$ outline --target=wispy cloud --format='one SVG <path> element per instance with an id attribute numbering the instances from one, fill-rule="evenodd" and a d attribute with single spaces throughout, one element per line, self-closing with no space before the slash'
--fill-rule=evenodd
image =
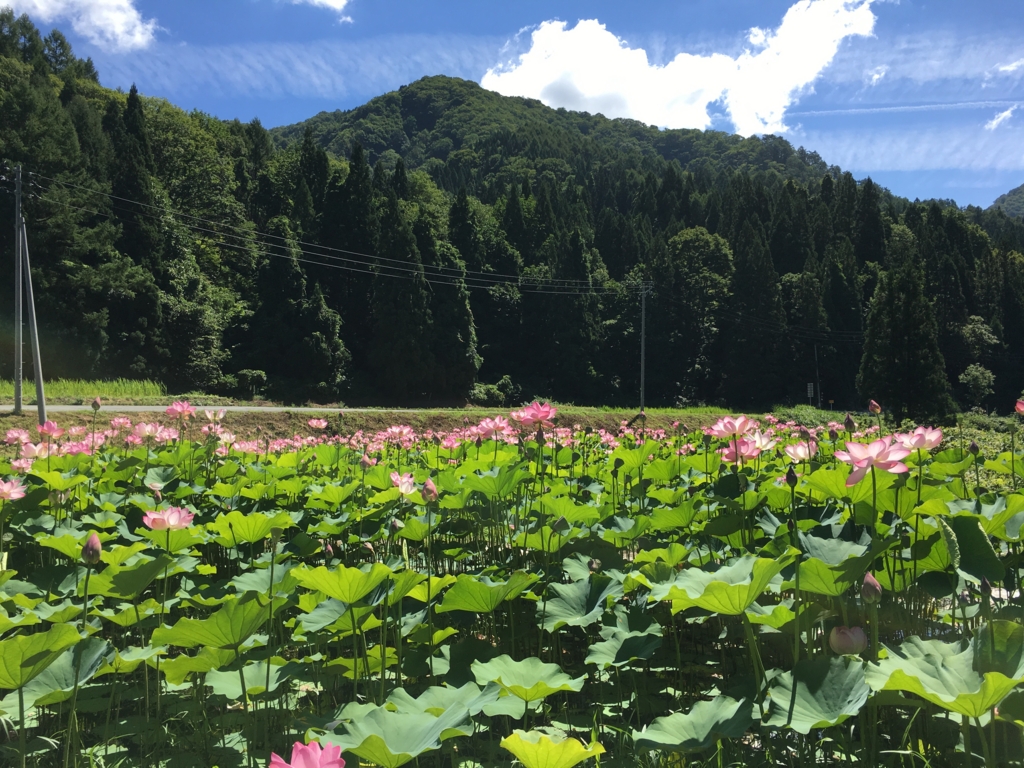
<path id="1" fill-rule="evenodd" d="M 970 101 L 966 102 L 935 103 L 927 104 L 909 104 L 886 106 L 858 107 L 818 110 L 793 110 L 788 113 L 793 116 L 810 117 L 860 115 L 898 113 L 999 108 L 1011 106 L 1015 106 L 1017 102 L 1001 101 Z"/>
<path id="2" fill-rule="evenodd" d="M 158 44 L 144 54 L 102 58 L 97 62 L 103 83 L 114 88 L 136 82 L 144 92 L 176 100 L 200 94 L 215 94 L 229 97 L 290 98 L 342 98 L 375 96 L 428 75 L 443 74 L 477 80 L 499 53 L 503 41 L 497 38 L 418 35 L 394 35 L 347 42 L 323 41 L 255 45 L 201 46 Z"/>
<path id="3" fill-rule="evenodd" d="M 787 109 L 806 92 L 835 57 L 842 41 L 849 37 L 871 35 L 875 20 L 870 0 L 800 0 L 790 7 L 775 30 L 753 29 L 748 34 L 748 47 L 736 57 L 721 53 L 699 54 L 681 53 L 663 66 L 652 65 L 644 48 L 634 48 L 596 20 L 582 20 L 570 29 L 565 22 L 547 21 L 532 32 L 531 48 L 514 60 L 488 70 L 481 84 L 502 94 L 534 97 L 552 106 L 603 113 L 610 117 L 628 117 L 666 127 L 708 128 L 712 121 L 709 104 L 722 100 L 738 133 L 747 134 L 788 131 L 784 119 Z"/>
<path id="4" fill-rule="evenodd" d="M 297 5 L 304 4 L 323 8 L 334 11 L 340 15 L 340 21 L 348 22 L 352 22 L 352 17 L 343 14 L 344 10 L 352 0 L 290 0 L 291 3 Z"/>
<path id="5" fill-rule="evenodd" d="M 1011 118 L 1017 107 L 1015 105 L 998 114 L 985 124 L 986 130 L 993 131 L 1005 122 Z"/>
<path id="6" fill-rule="evenodd" d="M 998 67 L 998 71 L 1006 73 L 1012 73 L 1024 67 L 1024 57 L 1009 64 Z"/>
<path id="7" fill-rule="evenodd" d="M 145 19 L 135 5 L 135 0 L 4 0 L 3 4 L 11 6 L 16 13 L 27 13 L 37 22 L 48 24 L 58 21 L 70 21 L 73 30 L 84 37 L 95 45 L 121 52 L 145 49 L 154 42 L 157 23 L 155 19 Z"/>

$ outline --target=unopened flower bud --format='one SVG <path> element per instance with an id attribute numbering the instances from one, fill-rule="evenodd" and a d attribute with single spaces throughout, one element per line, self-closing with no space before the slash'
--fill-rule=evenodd
<path id="1" fill-rule="evenodd" d="M 982 577 L 980 585 L 980 590 L 981 594 L 987 597 L 991 596 L 992 592 L 992 586 L 987 577 Z"/>
<path id="2" fill-rule="evenodd" d="M 968 451 L 974 456 L 977 456 L 980 452 L 980 448 L 976 441 L 972 440 L 968 447 Z"/>
<path id="3" fill-rule="evenodd" d="M 833 629 L 829 636 L 829 644 L 834 653 L 838 655 L 855 655 L 864 651 L 868 645 L 867 635 L 861 627 L 852 627 L 838 626 Z"/>
<path id="4" fill-rule="evenodd" d="M 95 565 L 100 561 L 102 550 L 102 544 L 96 532 L 93 532 L 88 538 L 82 549 L 81 556 L 83 562 L 87 565 Z"/>
<path id="5" fill-rule="evenodd" d="M 562 534 L 570 530 L 571 527 L 567 520 L 564 516 L 560 516 L 551 526 L 552 530 L 557 533 Z"/>
<path id="6" fill-rule="evenodd" d="M 361 546 L 364 551 L 371 555 L 374 553 L 374 548 L 371 542 L 363 542 Z"/>
<path id="7" fill-rule="evenodd" d="M 328 557 L 333 557 L 334 553 L 334 549 L 330 543 L 328 543 L 325 547 L 325 552 Z"/>
<path id="8" fill-rule="evenodd" d="M 856 431 L 857 426 L 850 413 L 847 413 L 843 423 L 844 428 L 847 432 L 851 433 Z"/>
<path id="9" fill-rule="evenodd" d="M 798 483 L 798 478 L 796 472 L 791 464 L 786 473 L 785 478 L 787 485 L 791 488 L 795 488 Z"/>
<path id="10" fill-rule="evenodd" d="M 880 601 L 882 593 L 882 587 L 875 577 L 870 572 L 865 574 L 862 584 L 861 593 L 862 600 L 868 604 L 874 604 Z"/>
<path id="11" fill-rule="evenodd" d="M 91 405 L 92 410 L 97 411 L 102 407 L 101 398 L 97 396 L 92 402 Z"/>
<path id="12" fill-rule="evenodd" d="M 868 405 L 868 409 L 871 413 L 875 415 L 879 415 L 882 411 L 882 409 L 879 403 L 878 404 L 874 399 L 870 400 Z"/>
<path id="13" fill-rule="evenodd" d="M 390 523 L 391 531 L 394 533 L 396 533 L 404 528 L 405 526 L 404 522 L 397 518 L 393 518 Z"/>
<path id="14" fill-rule="evenodd" d="M 438 496 L 438 492 L 436 487 L 431 478 L 427 478 L 423 484 L 422 493 L 423 498 L 427 503 L 431 503 L 437 500 Z"/>
<path id="15" fill-rule="evenodd" d="M 835 442 L 838 438 L 838 431 L 834 428 L 829 428 L 828 434 L 830 441 Z"/>

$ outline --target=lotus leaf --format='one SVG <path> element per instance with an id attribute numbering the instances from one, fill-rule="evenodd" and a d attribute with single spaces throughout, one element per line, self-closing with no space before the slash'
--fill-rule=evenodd
<path id="1" fill-rule="evenodd" d="M 528 703 L 541 700 L 554 693 L 562 691 L 580 691 L 586 676 L 573 679 L 562 671 L 558 665 L 546 663 L 533 656 L 522 661 L 514 661 L 509 655 L 503 655 L 486 662 L 474 662 L 471 668 L 477 683 L 483 685 L 493 682 L 498 684 L 504 690 Z"/>
<path id="2" fill-rule="evenodd" d="M 779 558 L 771 559 L 748 556 L 736 558 L 716 571 L 706 571 L 696 568 L 689 568 L 682 571 L 674 582 L 666 585 L 657 585 L 652 592 L 652 600 L 671 599 L 673 613 L 692 607 L 697 607 L 720 614 L 735 615 L 741 614 L 762 594 L 769 584 L 795 557 L 797 550 L 790 550 Z"/>
<path id="3" fill-rule="evenodd" d="M 834 657 L 830 659 L 814 659 L 800 660 L 792 671 L 783 672 L 773 680 L 771 687 L 771 704 L 767 724 L 790 728 L 802 734 L 841 723 L 857 714 L 866 702 L 870 691 L 865 681 L 865 666 L 863 662 L 846 657 Z"/>
<path id="4" fill-rule="evenodd" d="M 25 707 L 47 706 L 65 701 L 71 698 L 75 684 L 76 674 L 75 668 L 78 664 L 78 681 L 80 685 L 90 681 L 104 663 L 111 650 L 107 642 L 99 638 L 89 638 L 66 649 L 49 665 L 30 681 L 23 686 L 22 691 Z M 18 695 L 13 693 L 0 702 L 0 707 L 9 711 L 16 710 L 18 706 Z"/>
<path id="5" fill-rule="evenodd" d="M 641 731 L 633 731 L 632 738 L 638 749 L 646 749 L 679 752 L 691 752 L 707 749 L 723 738 L 741 738 L 754 721 L 753 705 L 745 699 L 737 700 L 721 695 L 710 701 L 698 701 L 688 713 L 677 713 L 656 719 Z"/>
<path id="6" fill-rule="evenodd" d="M 342 567 L 330 569 L 321 566 L 314 569 L 304 568 L 296 568 L 291 573 L 301 585 L 309 589 L 321 592 L 328 596 L 347 604 L 356 603 L 368 596 L 386 579 L 392 575 L 392 570 L 383 564 L 376 563 L 364 570 L 359 568 Z"/>
<path id="7" fill-rule="evenodd" d="M 995 705 L 1020 682 L 1021 678 L 1009 678 L 998 672 L 988 672 L 982 675 L 974 670 L 975 651 L 971 646 L 962 651 L 959 643 L 944 643 L 939 640 L 923 640 L 916 636 L 908 638 L 897 650 L 887 649 L 889 655 L 877 664 L 868 665 L 865 682 L 875 691 L 895 690 L 913 693 L 944 709 L 973 718 L 982 716 Z"/>
<path id="8" fill-rule="evenodd" d="M 598 621 L 608 606 L 609 600 L 621 597 L 623 593 L 623 585 L 605 574 L 590 574 L 586 580 L 566 585 L 554 583 L 549 587 L 558 596 L 550 600 L 543 601 L 537 610 L 538 621 L 547 631 L 554 631 L 563 626 L 585 627 Z"/>
<path id="9" fill-rule="evenodd" d="M 387 704 L 388 708 L 399 712 L 410 713 L 426 713 L 439 718 L 446 710 L 459 706 L 465 707 L 472 716 L 479 714 L 487 706 L 497 701 L 502 692 L 501 686 L 490 682 L 483 688 L 472 682 L 468 682 L 461 687 L 437 686 L 430 687 L 414 698 L 403 689 L 397 689 L 388 697 Z"/>
<path id="10" fill-rule="evenodd" d="M 151 642 L 155 645 L 172 645 L 187 648 L 202 646 L 218 649 L 229 649 L 237 652 L 241 645 L 269 619 L 269 601 L 257 593 L 247 593 L 242 597 L 225 602 L 220 609 L 206 619 L 199 620 L 187 618 L 180 619 L 171 627 L 161 627 L 154 630 Z M 285 600 L 275 599 L 275 607 L 284 604 Z"/>
<path id="11" fill-rule="evenodd" d="M 259 661 L 242 666 L 242 675 L 244 676 L 247 696 L 252 696 L 274 691 L 283 682 L 289 678 L 290 665 L 270 663 L 269 689 L 267 686 L 267 661 Z M 205 684 L 211 688 L 214 694 L 222 695 L 231 700 L 242 700 L 241 681 L 237 670 L 226 671 L 209 671 L 205 677 Z"/>
<path id="12" fill-rule="evenodd" d="M 15 690 L 25 685 L 40 674 L 68 648 L 77 643 L 82 639 L 74 627 L 66 624 L 56 624 L 44 633 L 16 636 L 0 641 L 0 689 Z"/>
<path id="13" fill-rule="evenodd" d="M 463 706 L 454 706 L 438 717 L 425 713 L 392 712 L 383 707 L 377 708 L 346 724 L 344 734 L 329 733 L 320 738 L 322 743 L 336 745 L 382 768 L 398 768 L 422 754 L 441 748 L 442 742 L 450 738 L 470 735 L 473 727 L 467 723 L 470 712 Z"/>
<path id="14" fill-rule="evenodd" d="M 507 582 L 494 582 L 488 577 L 479 577 L 466 574 L 460 574 L 453 585 L 445 594 L 443 601 L 435 610 L 439 613 L 458 610 L 480 613 L 491 613 L 503 602 L 517 597 L 539 578 L 534 574 L 518 571 L 511 574 Z"/>
<path id="15" fill-rule="evenodd" d="M 257 543 L 270 536 L 273 529 L 286 529 L 294 526 L 294 522 L 291 516 L 283 511 L 271 517 L 257 512 L 245 514 L 237 510 L 219 516 L 209 527 L 212 531 L 218 534 L 217 543 L 224 547 L 229 548 L 244 543 Z"/>
<path id="16" fill-rule="evenodd" d="M 526 768 L 571 768 L 589 758 L 602 755 L 606 751 L 598 741 L 586 746 L 576 739 L 556 736 L 552 737 L 537 731 L 526 732 L 517 730 L 500 742 L 500 746 L 512 753 Z"/>

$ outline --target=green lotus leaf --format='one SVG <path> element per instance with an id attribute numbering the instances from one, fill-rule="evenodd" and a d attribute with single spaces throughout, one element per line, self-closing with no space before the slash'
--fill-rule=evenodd
<path id="1" fill-rule="evenodd" d="M 173 685 L 180 685 L 193 673 L 206 673 L 226 665 L 236 658 L 237 654 L 231 650 L 222 650 L 204 646 L 196 656 L 190 656 L 183 654 L 171 659 L 164 660 L 160 666 L 160 670 L 165 676 L 168 682 Z"/>
<path id="2" fill-rule="evenodd" d="M 24 686 L 40 674 L 60 657 L 65 650 L 79 642 L 82 638 L 73 626 L 66 624 L 55 624 L 47 632 L 16 636 L 0 641 L 0 689 L 15 690 Z"/>
<path id="3" fill-rule="evenodd" d="M 82 546 L 90 533 L 83 530 L 72 533 L 66 533 L 59 536 L 47 535 L 41 536 L 36 540 L 40 545 L 57 551 L 74 561 L 80 560 Z"/>
<path id="4" fill-rule="evenodd" d="M 47 706 L 65 701 L 71 698 L 76 679 L 75 666 L 78 665 L 78 684 L 83 685 L 95 675 L 110 653 L 110 645 L 104 640 L 95 637 L 86 639 L 66 649 L 57 659 L 23 687 L 21 691 L 26 709 L 35 706 Z M 18 711 L 18 693 L 11 693 L 0 703 L 0 707 L 9 711 Z"/>
<path id="5" fill-rule="evenodd" d="M 959 642 L 944 643 L 939 640 L 923 640 L 916 636 L 907 639 L 897 650 L 888 650 L 888 657 L 867 667 L 866 681 L 873 691 L 895 690 L 913 693 L 944 709 L 973 718 L 980 717 L 997 704 L 1021 681 L 1016 678 L 1009 678 L 999 672 L 977 673 L 974 668 L 975 651 L 972 647 L 962 650 Z"/>
<path id="6" fill-rule="evenodd" d="M 441 603 L 435 610 L 439 613 L 457 610 L 479 613 L 491 613 L 504 601 L 516 598 L 538 579 L 536 575 L 516 570 L 506 582 L 496 582 L 487 577 L 460 574 L 445 595 Z"/>
<path id="7" fill-rule="evenodd" d="M 187 648 L 202 646 L 218 649 L 229 649 L 237 652 L 241 645 L 269 619 L 269 601 L 262 595 L 250 592 L 239 598 L 225 602 L 220 609 L 207 618 L 200 620 L 185 618 L 180 619 L 171 627 L 160 627 L 153 631 L 152 645 L 172 645 Z M 275 599 L 275 609 L 286 602 L 282 599 Z"/>
<path id="8" fill-rule="evenodd" d="M 721 695 L 710 701 L 698 701 L 688 713 L 677 713 L 656 719 L 641 731 L 633 731 L 632 738 L 638 749 L 684 752 L 700 751 L 710 747 L 723 738 L 737 739 L 743 736 L 754 721 L 752 704 L 745 699 L 737 700 Z"/>
<path id="9" fill-rule="evenodd" d="M 580 691 L 587 676 L 572 678 L 563 672 L 557 664 L 545 663 L 533 656 L 522 661 L 514 661 L 509 655 L 503 655 L 486 662 L 473 662 L 471 669 L 477 683 L 483 685 L 493 682 L 498 684 L 504 690 L 528 703 L 541 700 L 554 693 L 562 691 Z"/>
<path id="10" fill-rule="evenodd" d="M 121 650 L 115 651 L 112 657 L 105 658 L 95 676 L 99 677 L 108 674 L 130 674 L 141 664 L 147 662 L 156 656 L 164 653 L 163 649 L 150 646 L 143 647 L 131 647 Z"/>
<path id="11" fill-rule="evenodd" d="M 978 516 L 959 516 L 947 519 L 955 535 L 960 555 L 959 569 L 980 579 L 984 577 L 993 582 L 1002 581 L 1005 574 L 1004 567 L 977 517 Z"/>
<path id="12" fill-rule="evenodd" d="M 93 574 L 89 582 L 89 591 L 91 595 L 99 595 L 119 599 L 133 601 L 150 585 L 155 578 L 165 571 L 176 560 L 162 551 L 156 558 L 136 563 L 132 566 L 114 565 L 109 566 L 101 572 Z M 79 585 L 78 594 L 84 595 L 84 579 Z"/>
<path id="13" fill-rule="evenodd" d="M 1024 678 L 1024 626 L 1014 621 L 994 620 L 983 625 L 977 630 L 972 646 L 974 650 L 974 670 L 980 673 L 997 672 L 1009 678 Z"/>
<path id="14" fill-rule="evenodd" d="M 634 661 L 649 659 L 661 645 L 662 639 L 659 634 L 650 632 L 624 631 L 616 627 L 606 627 L 601 630 L 602 641 L 590 646 L 585 663 L 597 665 L 601 669 L 624 666 Z"/>
<path id="15" fill-rule="evenodd" d="M 153 544 L 172 553 L 182 552 L 206 541 L 206 534 L 201 528 L 190 527 L 185 529 L 167 530 L 151 530 L 146 528 L 136 531 Z"/>
<path id="16" fill-rule="evenodd" d="M 464 479 L 463 484 L 465 488 L 482 493 L 490 500 L 502 499 L 512 494 L 520 482 L 528 479 L 532 479 L 532 475 L 519 466 L 506 466 L 496 467 L 492 470 L 480 474 L 470 473 Z"/>
<path id="17" fill-rule="evenodd" d="M 998 706 L 998 718 L 1002 720 L 1016 724 L 1019 728 L 1024 729 L 1024 690 L 1014 690 L 1007 695 Z"/>
<path id="18" fill-rule="evenodd" d="M 428 602 L 428 584 L 426 578 L 414 571 L 401 571 L 402 577 L 396 576 L 394 580 L 394 585 L 388 597 L 388 604 L 393 605 L 400 601 L 403 597 L 407 596 L 424 604 Z M 432 602 L 443 591 L 457 581 L 455 576 L 448 574 L 441 576 L 431 576 L 429 583 L 429 598 Z M 411 576 L 405 575 L 414 573 L 419 577 L 418 582 L 409 588 L 407 592 L 403 592 Z M 440 605 L 434 611 L 440 611 Z"/>
<path id="19" fill-rule="evenodd" d="M 865 681 L 865 666 L 863 662 L 846 657 L 834 657 L 830 659 L 809 659 L 798 662 L 792 671 L 782 672 L 771 684 L 771 703 L 767 724 L 789 728 L 805 735 L 812 731 L 836 725 L 857 714 L 866 702 L 870 691 Z"/>
<path id="20" fill-rule="evenodd" d="M 238 593 L 253 591 L 267 594 L 271 587 L 271 569 L 267 567 L 245 572 L 232 579 L 230 583 Z M 293 566 L 278 564 L 273 571 L 274 595 L 287 595 L 293 592 L 298 582 L 291 574 Z"/>
<path id="21" fill-rule="evenodd" d="M 442 742 L 450 738 L 470 735 L 473 730 L 468 711 L 464 706 L 454 706 L 438 717 L 425 713 L 392 712 L 383 707 L 377 708 L 346 724 L 344 734 L 328 733 L 320 738 L 321 743 L 341 746 L 344 752 L 352 752 L 367 761 L 382 768 L 398 768 L 423 754 L 440 748 Z"/>
<path id="22" fill-rule="evenodd" d="M 291 516 L 285 512 L 281 512 L 271 517 L 257 512 L 242 513 L 236 509 L 226 514 L 219 515 L 215 521 L 209 524 L 210 530 L 218 534 L 217 543 L 226 548 L 231 548 L 243 543 L 253 543 L 260 542 L 269 536 L 274 528 L 287 529 L 295 525 Z"/>
<path id="23" fill-rule="evenodd" d="M 560 517 L 564 517 L 567 522 L 572 525 L 589 526 L 594 524 L 601 518 L 602 514 L 598 508 L 590 505 L 579 505 L 574 503 L 571 498 L 565 495 L 555 496 L 548 494 L 541 498 L 542 509 L 552 520 L 556 520 Z"/>
<path id="24" fill-rule="evenodd" d="M 671 531 L 689 528 L 697 517 L 699 510 L 699 502 L 685 501 L 681 504 L 671 508 L 661 508 L 654 510 L 651 516 L 651 529 L 658 531 Z"/>
<path id="25" fill-rule="evenodd" d="M 353 679 L 357 677 L 357 666 L 359 678 L 369 675 L 380 675 L 383 670 L 395 666 L 398 662 L 397 650 L 392 647 L 385 647 L 379 644 L 368 649 L 364 654 L 351 658 L 340 656 L 333 659 L 326 664 L 327 668 L 340 668 L 342 677 Z M 407 653 L 406 658 L 410 658 Z"/>
<path id="26" fill-rule="evenodd" d="M 289 678 L 290 669 L 288 665 L 270 663 L 269 689 L 267 686 L 267 669 L 268 663 L 264 661 L 259 661 L 242 666 L 242 673 L 244 677 L 247 695 L 252 696 L 276 690 L 281 683 Z M 211 688 L 214 694 L 222 695 L 231 700 L 242 700 L 241 681 L 237 670 L 223 671 L 208 671 L 205 677 L 205 685 Z"/>
<path id="27" fill-rule="evenodd" d="M 413 713 L 427 713 L 439 718 L 446 710 L 459 706 L 465 707 L 471 716 L 477 715 L 489 705 L 497 701 L 502 692 L 501 687 L 495 683 L 489 683 L 482 688 L 471 681 L 460 687 L 440 686 L 431 686 L 415 698 L 403 689 L 397 689 L 389 695 L 386 706 L 398 712 Z"/>
<path id="28" fill-rule="evenodd" d="M 604 574 L 590 574 L 587 579 L 569 584 L 552 583 L 548 587 L 558 596 L 552 599 L 542 601 L 536 612 L 539 624 L 545 629 L 552 632 L 563 626 L 586 627 L 600 620 L 610 601 L 623 596 L 623 584 Z"/>
<path id="29" fill-rule="evenodd" d="M 758 599 L 772 580 L 791 562 L 798 552 L 794 548 L 775 559 L 746 556 L 736 558 L 716 571 L 706 571 L 692 567 L 681 571 L 674 582 L 664 585 L 656 585 L 650 598 L 657 600 L 671 599 L 673 613 L 693 607 L 727 615 L 739 615 Z"/>
<path id="30" fill-rule="evenodd" d="M 41 622 L 39 616 L 32 612 L 26 611 L 12 618 L 6 612 L 1 606 L 0 609 L 0 635 L 5 633 L 14 628 L 19 627 L 32 626 Z"/>
<path id="31" fill-rule="evenodd" d="M 606 751 L 599 742 L 593 742 L 587 747 L 575 738 L 559 737 L 552 737 L 537 731 L 526 731 L 516 730 L 510 736 L 505 737 L 499 745 L 510 752 L 523 764 L 524 768 L 571 768 L 589 758 L 602 755 Z"/>
<path id="32" fill-rule="evenodd" d="M 314 569 L 304 568 L 296 568 L 291 572 L 300 584 L 308 589 L 321 592 L 330 597 L 348 604 L 356 603 L 371 593 L 384 581 L 392 575 L 392 570 L 383 564 L 376 563 L 364 569 L 345 567 L 331 569 L 321 566 Z"/>

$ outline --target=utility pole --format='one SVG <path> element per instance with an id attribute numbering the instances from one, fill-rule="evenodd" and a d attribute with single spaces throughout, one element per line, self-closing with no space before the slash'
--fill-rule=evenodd
<path id="1" fill-rule="evenodd" d="M 646 299 L 649 283 L 643 282 L 641 285 L 641 355 L 640 378 L 640 414 L 645 418 L 645 378 L 646 356 L 645 351 L 646 343 Z"/>
<path id="2" fill-rule="evenodd" d="M 818 364 L 818 358 L 817 345 L 815 342 L 814 348 L 816 375 L 818 408 L 820 410 L 822 406 L 821 388 L 820 381 L 820 374 Z"/>
<path id="3" fill-rule="evenodd" d="M 15 168 L 15 220 L 14 224 L 16 245 L 15 252 L 15 299 L 14 308 L 15 356 L 13 377 L 14 381 L 14 406 L 13 413 L 19 416 L 22 412 L 23 338 L 22 299 L 23 295 L 21 206 L 22 200 L 22 170 L 20 165 Z"/>
<path id="4" fill-rule="evenodd" d="M 41 426 L 47 421 L 44 384 L 37 325 L 30 265 L 27 234 L 27 228 L 22 217 L 22 244 L 23 264 L 27 297 L 28 317 L 33 358 L 38 417 L 38 422 Z"/>

